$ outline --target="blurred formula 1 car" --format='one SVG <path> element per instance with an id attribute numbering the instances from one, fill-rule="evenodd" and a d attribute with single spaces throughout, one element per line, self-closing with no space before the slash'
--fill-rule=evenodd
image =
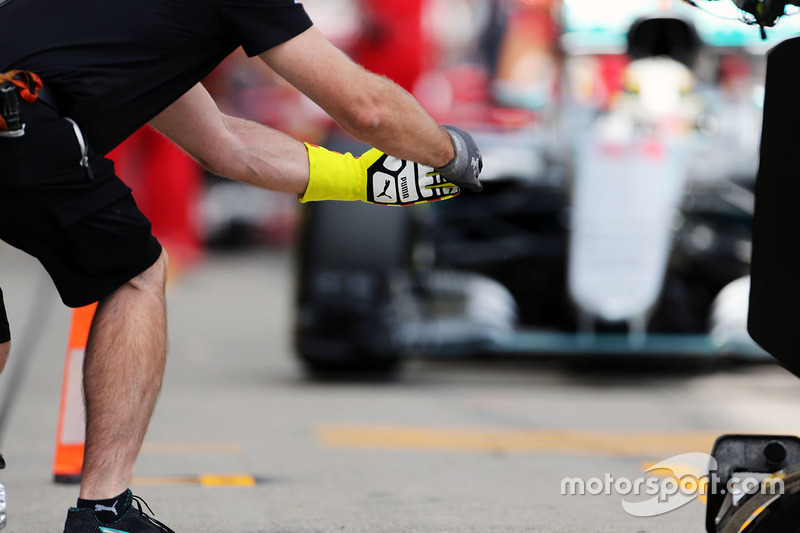
<path id="1" fill-rule="evenodd" d="M 562 43 L 566 58 L 558 110 L 520 128 L 465 127 L 473 133 L 485 157 L 484 192 L 417 209 L 390 209 L 368 205 L 325 203 L 305 207 L 299 254 L 296 340 L 297 355 L 311 371 L 394 371 L 405 355 L 536 354 L 579 353 L 766 356 L 746 335 L 746 322 L 753 182 L 756 171 L 760 112 L 757 100 L 760 53 L 742 54 L 752 41 L 739 26 L 704 26 L 694 23 L 692 10 L 657 10 L 645 0 L 631 0 L 627 23 L 617 10 L 605 25 L 592 10 L 593 0 L 565 1 Z"/>

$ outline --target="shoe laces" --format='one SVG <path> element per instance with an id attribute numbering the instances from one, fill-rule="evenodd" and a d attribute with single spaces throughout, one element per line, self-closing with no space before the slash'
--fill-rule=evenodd
<path id="1" fill-rule="evenodd" d="M 155 514 L 144 499 L 136 495 L 132 495 L 133 502 L 135 502 L 137 509 L 144 519 L 158 528 L 165 533 L 174 533 L 176 532 L 161 522 L 144 512 L 142 506 L 144 506 L 151 514 Z"/>

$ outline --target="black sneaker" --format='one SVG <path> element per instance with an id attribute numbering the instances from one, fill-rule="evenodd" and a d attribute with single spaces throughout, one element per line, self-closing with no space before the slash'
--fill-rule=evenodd
<path id="1" fill-rule="evenodd" d="M 0 484 L 0 529 L 5 528 L 7 521 L 6 506 L 6 493 L 4 485 Z M 5 461 L 2 455 L 0 455 L 0 469 L 5 468 Z"/>
<path id="2" fill-rule="evenodd" d="M 135 495 L 131 497 L 136 507 L 132 506 L 117 520 L 108 524 L 104 524 L 98 521 L 93 509 L 84 509 L 70 508 L 65 524 L 64 533 L 176 533 L 165 525 L 142 511 L 142 503 L 152 514 L 152 511 L 143 499 Z"/>

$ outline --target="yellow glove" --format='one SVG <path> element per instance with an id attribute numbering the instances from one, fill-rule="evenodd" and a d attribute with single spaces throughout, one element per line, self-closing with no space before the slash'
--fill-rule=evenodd
<path id="1" fill-rule="evenodd" d="M 306 143 L 309 155 L 310 171 L 309 183 L 306 192 L 298 198 L 303 202 L 328 200 L 361 201 L 385 205 L 403 206 L 446 199 L 459 195 L 459 187 L 446 182 L 433 168 L 409 161 L 389 156 L 376 149 L 371 149 L 358 158 L 349 153 L 341 154 L 313 145 Z"/>

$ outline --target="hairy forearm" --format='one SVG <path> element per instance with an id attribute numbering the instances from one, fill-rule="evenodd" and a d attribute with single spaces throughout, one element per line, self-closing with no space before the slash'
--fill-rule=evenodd
<path id="1" fill-rule="evenodd" d="M 303 144 L 289 136 L 260 124 L 220 113 L 214 101 L 201 85 L 197 85 L 151 121 L 151 125 L 164 134 L 209 170 L 221 176 L 263 188 L 298 194 L 303 193 L 307 186 L 309 174 L 308 152 Z"/>
<path id="2" fill-rule="evenodd" d="M 309 171 L 308 152 L 302 143 L 283 133 L 257 123 L 234 117 L 222 116 L 227 132 L 227 140 L 216 149 L 216 155 L 208 163 L 210 170 L 224 177 L 259 187 L 282 192 L 300 194 L 304 192 L 308 183 Z"/>

